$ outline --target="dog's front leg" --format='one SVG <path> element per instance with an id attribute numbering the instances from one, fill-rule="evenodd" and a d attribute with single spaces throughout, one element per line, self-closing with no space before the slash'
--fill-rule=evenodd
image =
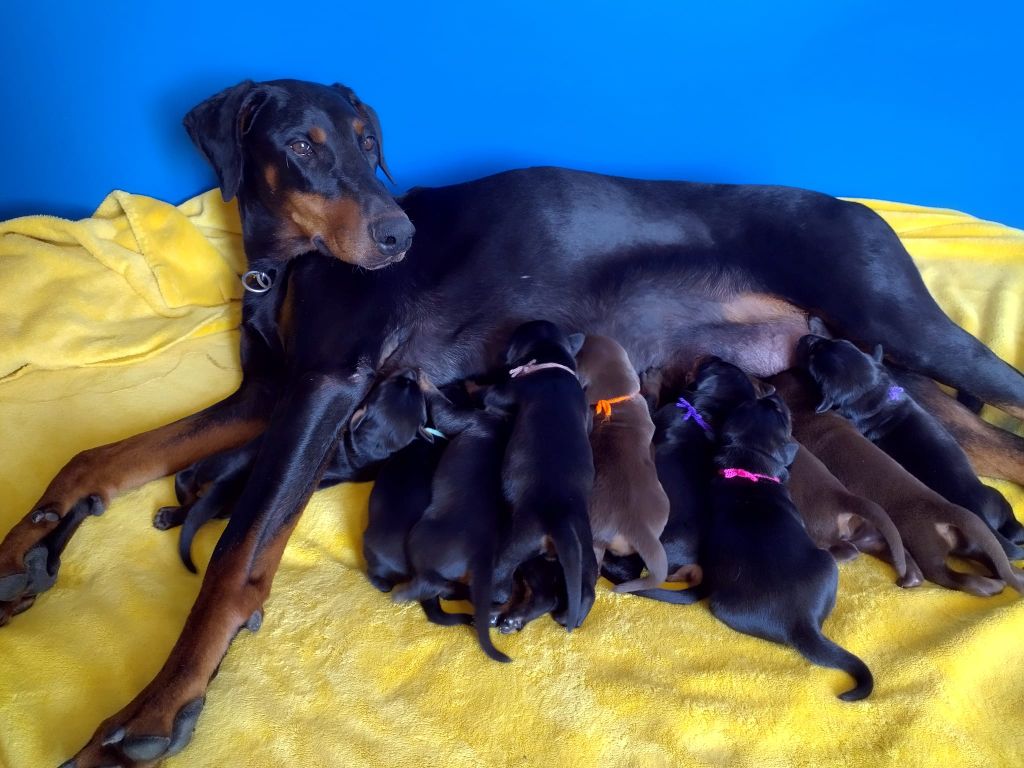
<path id="1" fill-rule="evenodd" d="M 57 474 L 32 510 L 19 521 L 0 543 L 0 626 L 33 604 L 37 595 L 50 588 L 55 582 L 62 552 L 82 522 L 90 516 L 100 514 L 114 496 L 189 465 L 198 459 L 245 442 L 261 431 L 276 393 L 273 383 L 259 380 L 244 380 L 242 386 L 232 395 L 209 408 L 165 426 L 78 454 Z"/>
<path id="2" fill-rule="evenodd" d="M 86 746 L 64 766 L 68 768 L 138 768 L 152 766 L 183 749 L 190 739 L 205 699 L 208 685 L 236 634 L 243 628 L 254 630 L 261 626 L 263 607 L 287 540 L 336 445 L 337 436 L 359 399 L 358 378 L 327 374 L 300 376 L 274 411 L 250 477 L 231 518 L 215 550 L 198 597 L 170 657 L 152 682 L 126 707 L 102 723 Z"/>

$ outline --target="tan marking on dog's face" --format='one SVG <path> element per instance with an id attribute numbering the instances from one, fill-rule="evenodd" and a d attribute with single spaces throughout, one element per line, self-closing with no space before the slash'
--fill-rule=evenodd
<path id="1" fill-rule="evenodd" d="M 362 135 L 365 128 L 365 122 L 358 118 L 354 119 L 352 124 L 354 132 L 358 135 Z"/>
<path id="2" fill-rule="evenodd" d="M 326 131 L 322 128 L 318 126 L 314 126 L 309 131 L 309 135 L 312 141 L 318 144 L 322 144 L 325 143 L 327 136 Z"/>
<path id="3" fill-rule="evenodd" d="M 279 180 L 279 174 L 277 168 L 271 164 L 264 167 L 264 179 L 271 193 L 276 193 L 278 188 Z"/>
<path id="4" fill-rule="evenodd" d="M 286 195 L 280 210 L 282 224 L 278 234 L 283 243 L 293 243 L 296 254 L 312 250 L 314 238 L 321 238 L 333 256 L 347 263 L 368 267 L 380 266 L 384 261 L 370 237 L 367 225 L 363 219 L 360 206 L 356 200 L 344 197 L 332 199 L 319 195 L 300 192 L 291 192 Z"/>

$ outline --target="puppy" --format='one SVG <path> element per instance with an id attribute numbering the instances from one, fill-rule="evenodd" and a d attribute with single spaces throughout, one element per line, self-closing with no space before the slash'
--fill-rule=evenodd
<path id="1" fill-rule="evenodd" d="M 884 452 L 864 437 L 849 421 L 834 413 L 815 413 L 819 397 L 816 385 L 804 371 L 794 370 L 771 379 L 792 409 L 794 436 L 851 492 L 879 504 L 889 515 L 899 531 L 908 555 L 908 573 L 912 559 L 928 581 L 983 597 L 1001 592 L 1004 582 L 1020 592 L 1024 583 L 1014 571 L 995 536 L 982 520 L 967 510 L 948 501 L 924 485 Z M 1003 580 L 953 570 L 946 563 L 951 554 L 973 559 Z"/>
<path id="2" fill-rule="evenodd" d="M 461 431 L 454 435 L 440 457 L 431 487 L 430 504 L 409 532 L 407 550 L 414 577 L 396 592 L 395 600 L 417 600 L 430 606 L 440 597 L 452 596 L 458 585 L 468 577 L 474 612 L 472 619 L 481 647 L 490 658 L 504 663 L 511 660 L 494 646 L 489 635 L 495 553 L 501 532 L 505 525 L 505 504 L 501 482 L 503 458 L 509 430 L 507 422 L 502 416 L 486 411 L 478 411 L 468 415 Z"/>
<path id="3" fill-rule="evenodd" d="M 997 490 L 983 484 L 975 474 L 968 459 L 953 437 L 897 384 L 882 363 L 883 354 L 881 346 L 876 347 L 873 356 L 865 354 L 850 342 L 809 334 L 801 339 L 798 346 L 798 357 L 822 392 L 818 412 L 834 410 L 851 421 L 858 430 L 925 484 L 951 502 L 974 512 L 995 532 L 1007 555 L 1015 559 L 1024 559 L 1024 549 L 1016 544 L 1024 542 L 1024 527 L 1015 519 L 1011 506 Z"/>
<path id="4" fill-rule="evenodd" d="M 649 576 L 617 585 L 614 591 L 625 592 L 658 587 L 669 575 L 665 550 L 659 538 L 669 517 L 669 500 L 658 479 L 651 446 L 655 429 L 647 405 L 640 396 L 640 381 L 624 349 L 610 337 L 589 335 L 576 357 L 577 369 L 589 405 L 596 409 L 590 438 L 595 476 L 589 503 L 589 516 L 596 560 L 601 563 L 606 550 L 616 555 L 639 554 L 647 566 Z"/>
<path id="5" fill-rule="evenodd" d="M 856 682 L 855 687 L 839 695 L 843 701 L 863 700 L 873 690 L 873 677 L 865 663 L 824 636 L 820 628 L 834 606 L 839 574 L 834 559 L 811 541 L 786 488 L 788 470 L 799 448 L 791 438 L 790 415 L 780 398 L 774 394 L 739 405 L 723 423 L 714 462 L 718 473 L 711 483 L 711 510 L 706 545 L 702 548 L 703 584 L 678 593 L 680 603 L 708 594 L 712 613 L 734 630 L 793 647 L 813 663 L 846 671 Z"/>
<path id="6" fill-rule="evenodd" d="M 890 517 L 878 504 L 851 493 L 835 477 L 822 462 L 801 445 L 790 469 L 789 491 L 811 538 L 818 547 L 829 550 L 838 561 L 854 559 L 861 551 L 876 555 L 893 565 L 899 577 L 897 583 L 904 587 L 918 586 L 922 580 L 920 570 L 912 561 L 908 564 L 904 546 L 898 530 Z"/>
<path id="7" fill-rule="evenodd" d="M 690 388 L 683 392 L 671 392 L 671 396 L 682 395 L 679 399 L 658 409 L 654 417 L 655 428 L 654 443 L 657 476 L 670 501 L 669 519 L 661 536 L 667 555 L 670 582 L 686 582 L 693 586 L 701 582 L 702 572 L 699 562 L 699 547 L 706 521 L 715 447 L 715 436 L 725 417 L 739 404 L 755 397 L 755 388 L 749 377 L 739 368 L 716 357 L 708 357 L 700 363 Z M 638 557 L 620 558 L 608 555 L 603 564 L 603 574 L 615 583 L 637 579 L 643 566 Z M 670 590 L 653 589 L 638 594 L 656 599 Z"/>
<path id="8" fill-rule="evenodd" d="M 494 577 L 496 602 L 505 603 L 511 594 L 513 573 L 522 563 L 552 546 L 562 567 L 566 589 L 566 611 L 555 616 L 570 631 L 579 626 L 592 605 L 598 570 L 588 516 L 588 501 L 594 485 L 594 468 L 589 438 L 589 411 L 575 368 L 575 356 L 584 341 L 581 334 L 565 335 L 555 324 L 543 320 L 522 324 L 513 334 L 505 356 L 510 369 L 508 380 L 491 388 L 486 397 L 487 407 L 508 414 L 513 423 L 502 472 L 505 497 L 511 507 L 511 528 L 509 537 L 499 554 Z"/>

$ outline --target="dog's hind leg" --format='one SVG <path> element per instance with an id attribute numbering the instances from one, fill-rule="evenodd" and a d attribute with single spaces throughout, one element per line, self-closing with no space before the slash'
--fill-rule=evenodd
<path id="1" fill-rule="evenodd" d="M 641 528 L 636 532 L 637 538 L 634 545 L 646 564 L 648 572 L 648 576 L 614 586 L 614 592 L 624 593 L 644 589 L 654 589 L 660 586 L 668 577 L 668 562 L 664 547 L 657 536 L 649 529 Z"/>
<path id="2" fill-rule="evenodd" d="M 230 397 L 200 412 L 163 427 L 114 443 L 79 453 L 57 474 L 34 507 L 0 542 L 0 625 L 30 606 L 37 595 L 51 587 L 55 581 L 63 550 L 81 523 L 89 516 L 101 514 L 114 496 L 192 464 L 200 458 L 245 443 L 262 429 L 271 392 L 263 385 L 248 385 L 244 385 Z"/>
<path id="3" fill-rule="evenodd" d="M 1024 486 L 1024 438 L 989 423 L 947 394 L 930 378 L 906 371 L 895 371 L 897 380 L 925 410 L 937 419 L 953 436 L 964 450 L 975 472 L 979 475 L 1011 481 Z"/>

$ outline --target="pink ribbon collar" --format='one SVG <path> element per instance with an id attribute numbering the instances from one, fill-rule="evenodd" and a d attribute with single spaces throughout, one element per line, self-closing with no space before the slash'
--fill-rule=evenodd
<path id="1" fill-rule="evenodd" d="M 528 375 L 535 372 L 546 369 L 561 369 L 571 374 L 574 378 L 578 378 L 577 373 L 567 366 L 553 362 L 539 363 L 534 359 L 525 364 L 514 368 L 509 371 L 509 377 L 514 378 Z"/>
<path id="2" fill-rule="evenodd" d="M 782 484 L 779 478 L 767 475 L 755 473 L 739 468 L 719 469 L 719 475 L 726 479 L 741 478 L 756 483 L 762 480 L 769 481 L 778 484 Z"/>

